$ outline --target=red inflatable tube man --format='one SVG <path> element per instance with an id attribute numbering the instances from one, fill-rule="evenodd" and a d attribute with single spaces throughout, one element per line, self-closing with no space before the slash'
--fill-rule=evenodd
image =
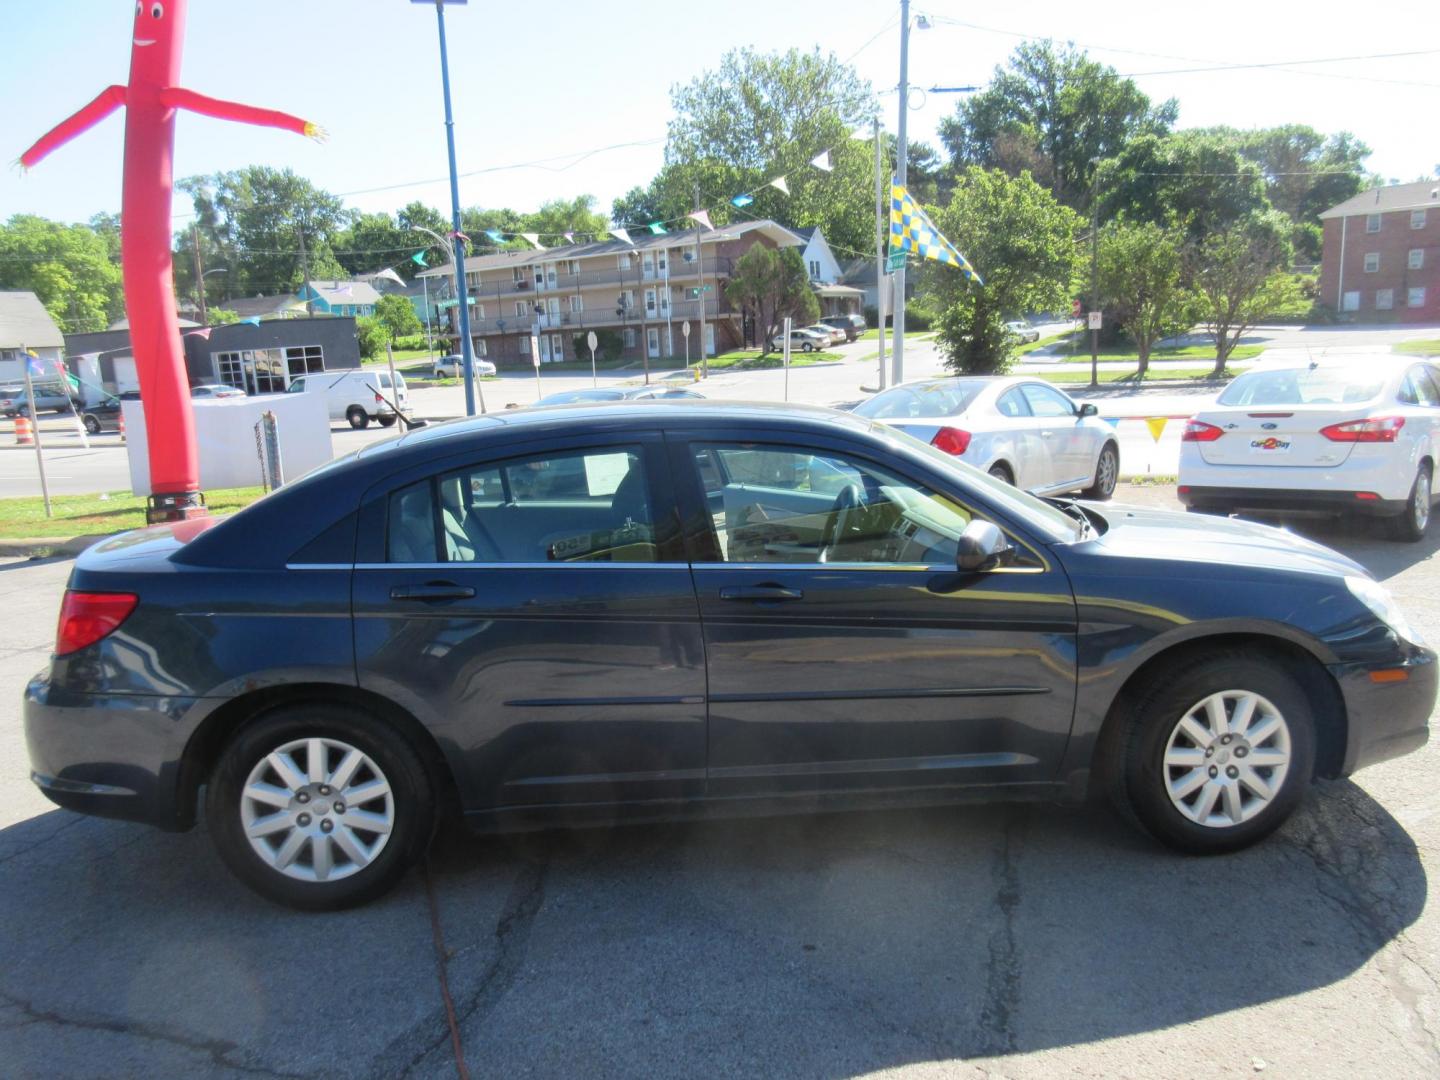
<path id="1" fill-rule="evenodd" d="M 317 126 L 289 114 L 206 97 L 178 85 L 187 0 L 143 0 L 136 4 L 129 85 L 111 85 L 91 102 L 41 138 L 19 160 L 27 169 L 123 105 L 126 117 L 121 226 L 122 269 L 131 339 L 147 419 L 146 430 L 151 480 L 150 521 L 174 520 L 205 513 L 200 492 L 194 421 L 173 290 L 171 246 L 172 165 L 176 111 L 182 109 L 222 119 L 280 128 L 317 138 L 322 134 Z"/>

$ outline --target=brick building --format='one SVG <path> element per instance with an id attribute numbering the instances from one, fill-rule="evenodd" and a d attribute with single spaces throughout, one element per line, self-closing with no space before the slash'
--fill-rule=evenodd
<path id="1" fill-rule="evenodd" d="M 699 358 L 702 302 L 708 355 L 739 347 L 755 334 L 742 312 L 728 303 L 723 289 L 737 260 L 757 242 L 776 247 L 802 246 L 805 239 L 771 220 L 739 223 L 708 231 L 682 233 L 636 236 L 633 243 L 615 240 L 538 250 L 505 251 L 465 259 L 474 354 L 503 367 L 531 366 L 531 334 L 536 336 L 541 364 L 589 358 L 581 343 L 590 329 L 617 333 L 624 357 L 672 358 L 686 354 L 682 323 L 691 322 L 690 356 Z M 420 277 L 443 281 L 453 276 L 449 265 L 424 270 Z"/>
<path id="2" fill-rule="evenodd" d="M 1320 281 L 1320 299 L 1332 309 L 1364 322 L 1440 322 L 1440 180 L 1378 187 L 1361 193 L 1323 212 L 1323 248 Z"/>

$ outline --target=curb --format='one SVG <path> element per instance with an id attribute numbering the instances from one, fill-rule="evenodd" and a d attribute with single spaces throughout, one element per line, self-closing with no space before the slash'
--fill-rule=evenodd
<path id="1" fill-rule="evenodd" d="M 118 534 L 113 533 L 68 537 L 41 537 L 25 539 L 0 539 L 0 557 L 37 558 L 59 557 L 72 558 L 88 548 Z"/>

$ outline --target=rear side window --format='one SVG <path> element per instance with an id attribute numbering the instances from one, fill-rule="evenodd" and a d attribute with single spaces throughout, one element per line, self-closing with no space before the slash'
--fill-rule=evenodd
<path id="1" fill-rule="evenodd" d="M 1440 406 L 1440 391 L 1432 381 L 1424 367 L 1417 366 L 1408 372 L 1402 386 L 1401 399 L 1407 403 L 1431 407 Z"/>
<path id="2" fill-rule="evenodd" d="M 431 481 L 427 479 L 397 491 L 390 496 L 387 521 L 387 560 L 398 563 L 432 563 L 437 561 L 434 500 Z"/>

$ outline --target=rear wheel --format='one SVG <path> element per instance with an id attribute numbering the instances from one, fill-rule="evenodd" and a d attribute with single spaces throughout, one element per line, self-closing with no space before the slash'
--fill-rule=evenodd
<path id="1" fill-rule="evenodd" d="M 99 419 L 92 414 L 84 414 L 82 421 L 85 429 L 90 435 L 95 435 L 101 433 L 101 425 Z"/>
<path id="2" fill-rule="evenodd" d="M 1294 811 L 1309 784 L 1315 762 L 1314 725 L 1310 703 L 1285 661 L 1225 650 L 1159 670 L 1126 703 L 1107 770 L 1111 778 L 1111 792 L 1122 812 L 1166 845 L 1195 854 L 1223 853 L 1246 847 L 1272 832 Z"/>
<path id="3" fill-rule="evenodd" d="M 814 348 L 812 344 L 807 342 L 801 344 L 801 351 L 805 353 L 813 352 Z"/>
<path id="4" fill-rule="evenodd" d="M 1388 519 L 1386 523 L 1388 535 L 1393 539 L 1406 542 L 1418 542 L 1424 538 L 1430 520 L 1432 491 L 1432 473 L 1428 464 L 1423 464 L 1418 471 L 1403 513 L 1395 518 Z"/>
<path id="5" fill-rule="evenodd" d="M 1102 449 L 1097 462 L 1093 484 L 1082 492 L 1083 497 L 1099 500 L 1107 500 L 1112 497 L 1118 480 L 1119 454 L 1115 444 L 1107 442 Z"/>
<path id="6" fill-rule="evenodd" d="M 1009 467 L 1002 463 L 996 463 L 988 470 L 989 475 L 1007 484 L 1013 486 L 1015 482 L 1014 477 Z"/>
<path id="7" fill-rule="evenodd" d="M 359 430 L 368 427 L 370 419 L 364 409 L 358 406 L 351 406 L 346 413 L 346 417 L 352 428 Z"/>
<path id="8" fill-rule="evenodd" d="M 277 903 L 305 910 L 333 910 L 367 902 L 390 889 L 424 850 L 434 826 L 434 792 L 424 766 L 407 740 L 370 714 L 319 704 L 290 707 L 269 714 L 243 729 L 224 751 L 207 790 L 206 815 L 220 855 L 232 872 L 257 893 Z"/>

